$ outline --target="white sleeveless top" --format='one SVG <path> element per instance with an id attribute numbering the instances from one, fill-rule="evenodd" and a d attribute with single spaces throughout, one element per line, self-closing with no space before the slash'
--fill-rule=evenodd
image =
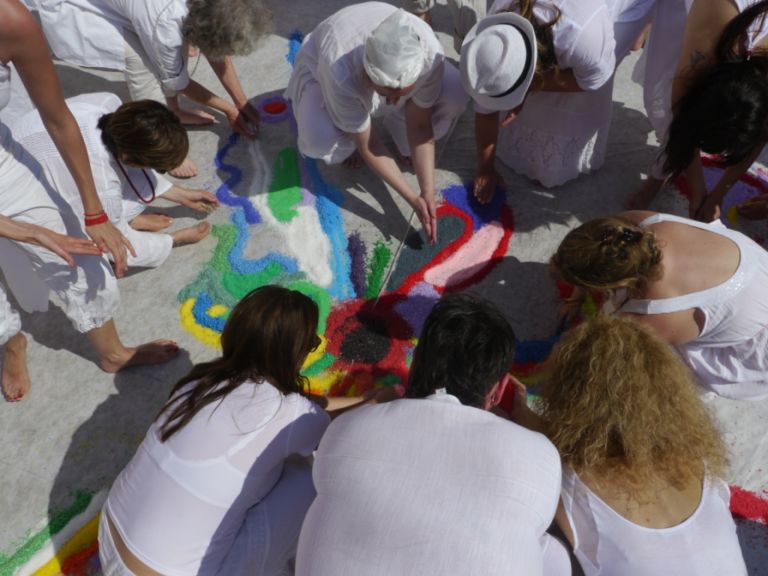
<path id="1" fill-rule="evenodd" d="M 676 526 L 658 529 L 637 525 L 621 516 L 589 489 L 572 470 L 563 469 L 561 498 L 574 536 L 574 552 L 587 576 L 746 576 L 747 572 L 737 536 L 735 524 L 729 510 L 730 495 L 728 486 L 721 479 L 705 479 L 700 503 L 691 516 Z"/>
<path id="2" fill-rule="evenodd" d="M 328 415 L 314 403 L 297 394 L 285 396 L 266 381 L 253 382 L 247 381 L 220 401 L 206 406 L 185 426 L 165 442 L 160 442 L 159 429 L 162 421 L 153 423 L 135 455 L 113 484 L 107 500 L 106 507 L 116 529 L 131 552 L 148 567 L 169 576 L 213 575 L 218 573 L 248 512 L 270 492 L 280 478 L 286 458 L 293 454 L 309 455 L 316 447 L 329 421 Z M 264 538 L 269 538 L 269 526 L 263 526 Z"/>
<path id="3" fill-rule="evenodd" d="M 748 33 L 746 49 L 751 51 L 768 33 L 768 15 L 764 15 L 758 17 L 749 28 Z M 760 0 L 732 0 L 741 14 L 743 12 L 755 4 Z"/>
<path id="4" fill-rule="evenodd" d="M 708 289 L 670 298 L 652 300 L 644 299 L 629 300 L 620 308 L 621 312 L 640 314 L 661 314 L 698 308 L 704 316 L 704 325 L 698 337 L 689 343 L 677 347 L 679 352 L 695 373 L 700 383 L 723 396 L 738 399 L 756 399 L 768 395 L 768 252 L 744 234 L 727 228 L 719 221 L 705 223 L 667 214 L 656 214 L 639 223 L 643 228 L 664 221 L 676 222 L 725 236 L 737 245 L 740 253 L 740 262 L 734 274 L 726 281 Z"/>

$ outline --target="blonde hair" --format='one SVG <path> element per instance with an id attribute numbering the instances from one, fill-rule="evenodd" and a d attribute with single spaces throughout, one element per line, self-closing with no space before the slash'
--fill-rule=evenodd
<path id="1" fill-rule="evenodd" d="M 654 480 L 661 479 L 679 489 L 700 478 L 705 464 L 708 474 L 721 475 L 726 465 L 724 446 L 710 414 L 699 398 L 689 372 L 671 347 L 659 339 L 650 329 L 627 317 L 600 315 L 583 323 L 566 334 L 556 347 L 548 364 L 548 376 L 542 390 L 542 416 L 546 422 L 548 435 L 560 453 L 564 464 L 578 473 L 588 472 L 606 475 L 630 491 L 647 490 Z"/>
<path id="2" fill-rule="evenodd" d="M 653 232 L 643 228 L 626 218 L 617 216 L 588 221 L 567 234 L 550 260 L 550 269 L 553 274 L 568 283 L 577 286 L 600 291 L 608 291 L 626 287 L 632 296 L 643 297 L 649 283 L 661 277 L 663 256 Z"/>
<path id="3" fill-rule="evenodd" d="M 556 5 L 548 6 L 555 14 L 549 22 L 540 22 L 532 12 L 537 0 L 517 0 L 508 7 L 506 11 L 516 13 L 529 21 L 533 26 L 537 42 L 537 60 L 530 91 L 539 91 L 544 83 L 544 75 L 549 72 L 553 72 L 557 76 L 560 71 L 555 54 L 552 33 L 552 29 L 561 17 L 561 11 Z"/>

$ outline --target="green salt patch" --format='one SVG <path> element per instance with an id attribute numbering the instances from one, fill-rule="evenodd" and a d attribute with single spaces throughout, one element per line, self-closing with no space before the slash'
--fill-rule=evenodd
<path id="1" fill-rule="evenodd" d="M 46 543 L 51 537 L 60 531 L 76 516 L 86 510 L 94 495 L 85 491 L 75 491 L 74 496 L 75 502 L 64 510 L 53 513 L 47 526 L 30 537 L 10 556 L 0 554 L 0 576 L 12 576 L 17 569 L 29 561 Z"/>
<path id="2" fill-rule="evenodd" d="M 325 335 L 327 318 L 330 312 L 331 306 L 330 294 L 325 289 L 307 281 L 296 281 L 285 286 L 290 289 L 295 290 L 305 295 L 314 300 L 318 307 L 319 311 L 317 332 Z"/>
<path id="3" fill-rule="evenodd" d="M 282 223 L 288 222 L 298 215 L 296 205 L 302 201 L 301 182 L 297 154 L 296 150 L 292 148 L 286 148 L 279 152 L 276 158 L 273 172 L 274 176 L 267 195 L 267 204 L 275 218 Z"/>
<path id="4" fill-rule="evenodd" d="M 235 225 L 231 224 L 221 224 L 212 226 L 211 234 L 219 239 L 213 255 L 208 265 L 220 272 L 228 272 L 231 268 L 228 257 L 236 242 L 237 238 L 237 229 Z"/>
<path id="5" fill-rule="evenodd" d="M 311 377 L 316 376 L 322 373 L 332 366 L 336 359 L 336 358 L 333 354 L 325 353 L 321 358 L 316 361 L 310 366 L 301 372 L 304 376 Z"/>
<path id="6" fill-rule="evenodd" d="M 387 246 L 381 241 L 377 241 L 374 247 L 373 253 L 368 266 L 368 273 L 364 298 L 367 299 L 376 298 L 380 293 L 388 265 L 392 256 L 391 252 Z"/>
<path id="7" fill-rule="evenodd" d="M 284 273 L 284 268 L 280 263 L 272 261 L 268 263 L 266 267 L 259 272 L 251 274 L 241 274 L 233 272 L 227 272 L 223 274 L 222 284 L 229 294 L 237 300 L 239 300 L 245 296 L 251 291 L 256 288 L 272 283 L 274 279 Z"/>
<path id="8" fill-rule="evenodd" d="M 378 383 L 384 386 L 392 386 L 396 385 L 401 384 L 401 379 L 394 374 L 389 373 L 378 379 Z"/>

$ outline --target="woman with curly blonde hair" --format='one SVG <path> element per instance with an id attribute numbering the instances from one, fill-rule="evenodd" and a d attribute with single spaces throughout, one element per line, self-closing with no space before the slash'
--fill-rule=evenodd
<path id="1" fill-rule="evenodd" d="M 708 411 L 699 398 L 689 374 L 672 349 L 647 328 L 629 318 L 599 315 L 567 333 L 554 351 L 542 393 L 541 416 L 543 428 L 560 453 L 564 467 L 561 504 L 556 518 L 587 576 L 602 574 L 620 574 L 624 576 L 655 576 L 661 574 L 731 575 L 747 574 L 729 507 L 729 488 L 721 478 L 726 462 L 723 443 Z"/>
<path id="2" fill-rule="evenodd" d="M 551 269 L 558 278 L 577 287 L 579 292 L 594 291 L 608 296 L 613 307 L 621 314 L 631 314 L 640 322 L 652 326 L 661 338 L 674 346 L 695 373 L 700 384 L 723 396 L 738 399 L 757 399 L 768 395 L 768 290 L 768 252 L 745 235 L 722 226 L 719 221 L 707 224 L 671 215 L 642 211 L 631 211 L 616 216 L 591 220 L 571 231 L 561 243 L 550 262 Z"/>

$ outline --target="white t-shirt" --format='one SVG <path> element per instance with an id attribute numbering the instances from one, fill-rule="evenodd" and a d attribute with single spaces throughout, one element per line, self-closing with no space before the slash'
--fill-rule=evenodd
<path id="1" fill-rule="evenodd" d="M 39 11 L 42 27 L 51 48 L 58 58 L 77 65 L 87 67 L 100 67 L 118 70 L 125 70 L 125 48 L 124 31 L 136 34 L 159 76 L 159 80 L 165 89 L 172 91 L 182 91 L 189 82 L 186 64 L 186 53 L 181 29 L 182 23 L 188 12 L 185 0 L 23 0 L 30 9 Z"/>
<path id="2" fill-rule="evenodd" d="M 662 529 L 643 527 L 626 520 L 606 504 L 584 484 L 576 474 L 566 468 L 563 473 L 562 501 L 574 536 L 574 552 L 587 576 L 611 575 L 632 576 L 655 576 L 664 575 L 687 576 L 746 576 L 747 572 L 729 506 L 730 495 L 728 486 L 721 479 L 705 479 L 701 501 L 691 516 L 678 525 Z"/>
<path id="3" fill-rule="evenodd" d="M 98 122 L 102 115 L 115 111 L 122 103 L 116 95 L 109 93 L 90 93 L 67 99 L 67 104 L 77 123 L 85 143 L 97 192 L 105 210 L 111 221 L 122 230 L 134 216 L 142 211 L 143 205 L 136 209 L 130 209 L 140 202 L 131 187 L 131 182 L 145 200 L 151 198 L 153 190 L 157 197 L 172 187 L 171 182 L 153 170 L 145 170 L 124 166 L 130 182 L 121 177 L 115 160 L 102 142 Z M 9 124 L 14 138 L 40 163 L 47 180 L 56 192 L 71 205 L 81 219 L 84 214 L 82 200 L 71 174 L 45 127 L 37 110 L 33 110 Z"/>
<path id="4" fill-rule="evenodd" d="M 394 6 L 380 2 L 368 2 L 343 8 L 319 24 L 308 37 L 296 57 L 293 73 L 286 91 L 286 97 L 297 102 L 306 83 L 313 80 L 319 82 L 326 110 L 335 126 L 344 133 L 361 133 L 369 127 L 371 115 L 375 115 L 382 102 L 366 75 L 363 64 L 363 52 L 366 39 L 378 25 L 396 10 Z M 443 48 L 430 27 L 417 17 L 410 15 L 419 34 L 424 56 L 423 68 L 415 87 L 408 97 L 401 99 L 397 106 L 402 106 L 409 98 L 422 108 L 431 108 L 438 99 L 441 90 L 444 58 Z"/>
<path id="5" fill-rule="evenodd" d="M 464 406 L 453 396 L 442 394 L 423 399 L 402 399 L 381 405 L 361 407 L 336 419 L 328 429 L 316 453 L 312 476 L 318 493 L 304 521 L 297 554 L 297 576 L 390 576 L 395 574 L 508 576 L 512 574 L 542 576 L 542 537 L 553 519 L 560 494 L 561 464 L 555 447 L 543 436 L 480 409 Z"/>
<path id="6" fill-rule="evenodd" d="M 108 496 L 107 508 L 117 530 L 131 552 L 147 566 L 169 576 L 186 576 L 217 573 L 250 509 L 267 495 L 280 478 L 286 458 L 292 454 L 311 455 L 329 422 L 329 416 L 314 403 L 297 394 L 285 396 L 269 383 L 247 381 L 219 402 L 212 403 L 197 413 L 189 423 L 165 442 L 159 442 L 159 423 L 155 422 L 130 462 L 117 478 Z"/>

